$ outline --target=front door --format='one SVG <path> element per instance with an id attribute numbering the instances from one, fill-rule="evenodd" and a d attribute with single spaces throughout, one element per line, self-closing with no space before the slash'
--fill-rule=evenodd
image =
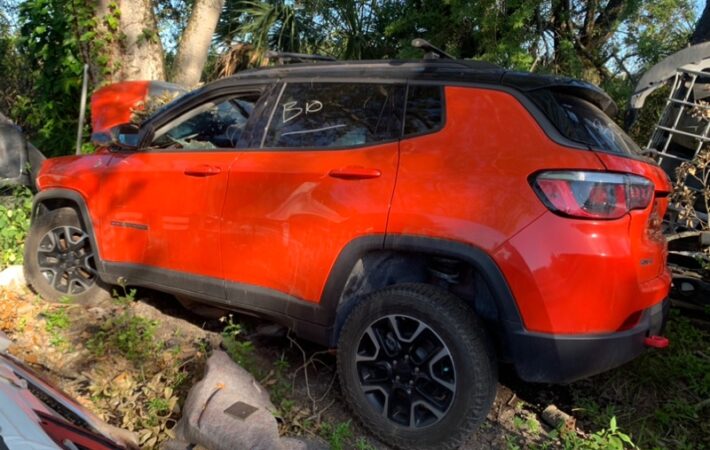
<path id="1" fill-rule="evenodd" d="M 102 256 L 105 261 L 123 264 L 121 269 L 131 269 L 127 282 L 136 278 L 202 294 L 224 299 L 220 238 L 222 208 L 227 187 L 229 167 L 234 160 L 241 136 L 260 93 L 252 89 L 244 92 L 232 93 L 193 106 L 175 117 L 168 117 L 158 124 L 147 148 L 136 151 L 115 153 L 107 170 L 102 188 L 106 220 L 102 221 Z"/>
<path id="2" fill-rule="evenodd" d="M 303 82 L 284 85 L 276 103 L 261 121 L 268 127 L 258 138 L 257 149 L 243 151 L 231 165 L 223 216 L 222 252 L 228 299 L 236 305 L 252 294 L 318 301 L 331 268 L 343 248 L 353 239 L 365 235 L 384 235 L 398 165 L 398 139 L 400 134 L 404 86 L 400 84 L 376 83 Z"/>

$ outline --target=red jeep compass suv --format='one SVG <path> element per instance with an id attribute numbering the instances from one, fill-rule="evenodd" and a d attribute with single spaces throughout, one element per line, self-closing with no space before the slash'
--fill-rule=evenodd
<path id="1" fill-rule="evenodd" d="M 604 92 L 589 84 L 564 78 L 510 72 L 483 62 L 427 59 L 420 62 L 390 61 L 302 64 L 251 71 L 207 85 L 176 100 L 137 126 L 119 125 L 104 132 L 104 146 L 92 155 L 48 159 L 41 169 L 25 260 L 28 280 L 44 298 L 72 297 L 87 303 L 113 283 L 146 286 L 223 308 L 260 315 L 291 327 L 299 336 L 337 349 L 343 395 L 364 424 L 388 444 L 404 448 L 452 448 L 485 418 L 495 395 L 497 361 L 512 363 L 521 379 L 533 382 L 568 382 L 618 366 L 641 354 L 648 339 L 661 331 L 670 279 L 666 264 L 666 243 L 659 229 L 671 186 L 662 170 L 637 156 L 635 143 L 607 117 L 617 108 Z"/>

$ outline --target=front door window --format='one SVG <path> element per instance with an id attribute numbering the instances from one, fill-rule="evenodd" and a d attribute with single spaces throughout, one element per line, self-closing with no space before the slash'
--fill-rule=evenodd
<path id="1" fill-rule="evenodd" d="M 226 148 L 236 148 L 249 119 L 259 98 L 260 93 L 248 93 L 222 98 L 199 106 L 161 127 L 155 134 L 151 147 L 156 148 L 165 148 L 190 151 L 195 150 L 208 150 Z"/>

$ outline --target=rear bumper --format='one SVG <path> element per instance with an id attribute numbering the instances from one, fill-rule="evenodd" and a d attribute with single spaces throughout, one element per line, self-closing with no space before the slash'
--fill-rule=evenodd
<path id="1" fill-rule="evenodd" d="M 554 383 L 566 383 L 597 374 L 619 366 L 639 356 L 645 349 L 644 340 L 647 336 L 660 334 L 664 327 L 670 303 L 666 300 L 643 311 L 638 324 L 629 330 L 605 334 L 590 334 L 572 335 L 537 333 L 522 330 L 514 332 L 510 338 L 510 346 L 513 363 L 520 378 L 529 382 Z"/>

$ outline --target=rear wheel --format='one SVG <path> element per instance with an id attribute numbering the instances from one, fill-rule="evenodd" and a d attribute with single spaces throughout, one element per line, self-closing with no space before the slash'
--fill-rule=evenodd
<path id="1" fill-rule="evenodd" d="M 46 300 L 52 302 L 58 302 L 68 298 L 74 303 L 83 304 L 96 304 L 110 298 L 107 288 L 98 277 L 95 251 L 92 246 L 90 237 L 82 225 L 77 213 L 73 208 L 66 207 L 53 210 L 36 218 L 32 224 L 25 245 L 25 277 L 34 290 Z"/>
<path id="2" fill-rule="evenodd" d="M 448 291 L 428 285 L 404 284 L 383 289 L 372 294 L 355 308 L 345 322 L 338 344 L 338 370 L 346 400 L 365 425 L 383 441 L 396 447 L 409 449 L 456 448 L 485 419 L 494 399 L 496 390 L 496 369 L 492 352 L 482 325 L 471 309 Z"/>

